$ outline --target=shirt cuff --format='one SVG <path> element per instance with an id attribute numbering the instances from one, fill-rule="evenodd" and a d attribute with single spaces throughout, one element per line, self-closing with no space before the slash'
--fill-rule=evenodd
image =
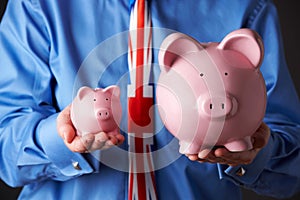
<path id="1" fill-rule="evenodd" d="M 220 179 L 227 179 L 233 181 L 235 184 L 240 185 L 250 185 L 254 183 L 258 178 L 263 171 L 265 167 L 270 159 L 272 152 L 274 142 L 273 140 L 272 133 L 266 146 L 262 149 L 260 151 L 257 155 L 253 162 L 247 165 L 240 165 L 233 167 L 226 165 L 224 165 L 218 164 L 219 175 Z"/>
<path id="2" fill-rule="evenodd" d="M 37 142 L 41 147 L 48 158 L 50 162 L 52 162 L 62 175 L 70 177 L 77 176 L 93 172 L 93 169 L 86 160 L 80 153 L 75 153 L 69 150 L 65 144 L 64 144 L 63 140 L 59 135 L 56 129 L 56 119 L 58 114 L 55 114 L 41 121 L 37 129 Z"/>

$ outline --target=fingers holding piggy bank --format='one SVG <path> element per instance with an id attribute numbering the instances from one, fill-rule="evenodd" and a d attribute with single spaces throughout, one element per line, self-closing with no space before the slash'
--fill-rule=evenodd
<path id="1" fill-rule="evenodd" d="M 79 89 L 77 95 L 74 99 L 71 105 L 65 108 L 59 115 L 57 119 L 57 126 L 60 136 L 64 139 L 65 143 L 70 150 L 81 153 L 95 150 L 108 148 L 114 145 L 121 144 L 124 140 L 124 136 L 119 133 L 119 126 L 122 112 L 120 100 L 120 89 L 116 86 L 110 86 L 104 89 L 98 88 L 94 89 L 87 87 L 83 87 Z"/>

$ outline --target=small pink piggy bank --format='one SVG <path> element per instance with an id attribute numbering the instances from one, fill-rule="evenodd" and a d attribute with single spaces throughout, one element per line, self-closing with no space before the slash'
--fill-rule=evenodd
<path id="1" fill-rule="evenodd" d="M 157 102 L 160 115 L 166 127 L 180 142 L 180 153 L 195 154 L 205 148 L 212 148 L 215 146 L 224 146 L 230 151 L 234 152 L 248 150 L 252 148 L 251 135 L 253 135 L 262 122 L 265 113 L 266 105 L 266 90 L 264 80 L 259 68 L 262 62 L 263 56 L 263 45 L 261 39 L 257 33 L 249 29 L 240 29 L 230 33 L 219 43 L 200 43 L 188 36 L 180 33 L 174 33 L 168 36 L 162 43 L 159 53 L 159 62 L 161 69 L 157 87 Z"/>
<path id="2" fill-rule="evenodd" d="M 98 88 L 94 89 L 84 86 L 79 89 L 76 97 L 75 97 L 71 107 L 71 119 L 73 124 L 77 131 L 77 134 L 81 136 L 85 134 L 92 133 L 98 133 L 102 131 L 111 134 L 117 134 L 119 130 L 118 126 L 121 120 L 122 110 L 120 100 L 120 90 L 118 86 L 110 86 L 104 89 Z"/>

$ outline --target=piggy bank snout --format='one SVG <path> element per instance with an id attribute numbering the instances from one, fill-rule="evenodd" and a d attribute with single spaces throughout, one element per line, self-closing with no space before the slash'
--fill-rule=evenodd
<path id="1" fill-rule="evenodd" d="M 96 113 L 97 119 L 102 120 L 106 120 L 110 119 L 111 114 L 110 109 L 106 108 L 103 108 L 96 110 Z"/>
<path id="2" fill-rule="evenodd" d="M 236 112 L 237 110 L 238 104 L 235 98 L 231 96 L 221 97 L 215 96 L 209 97 L 211 96 L 207 96 L 203 98 L 200 97 L 198 100 L 199 111 L 205 115 L 212 118 L 220 118 L 229 116 L 233 116 Z"/>

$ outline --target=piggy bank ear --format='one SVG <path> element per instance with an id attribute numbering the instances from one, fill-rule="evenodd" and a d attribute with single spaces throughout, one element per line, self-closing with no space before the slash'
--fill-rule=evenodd
<path id="1" fill-rule="evenodd" d="M 118 86 L 114 85 L 113 86 L 109 86 L 102 91 L 104 92 L 108 92 L 112 94 L 114 96 L 119 98 L 120 96 L 120 88 Z"/>
<path id="2" fill-rule="evenodd" d="M 250 29 L 240 29 L 232 32 L 226 36 L 218 46 L 218 49 L 229 50 L 233 50 L 238 52 L 244 55 L 250 61 L 252 65 L 256 68 L 260 67 L 261 64 L 263 59 L 264 49 L 262 40 L 260 36 L 254 31 Z"/>
<path id="3" fill-rule="evenodd" d="M 184 34 L 180 33 L 173 33 L 166 37 L 162 43 L 159 51 L 158 58 L 159 64 L 161 68 L 162 71 L 168 70 L 176 59 L 185 54 L 192 52 L 199 51 L 199 49 L 198 42 L 192 38 Z"/>
<path id="4" fill-rule="evenodd" d="M 95 91 L 93 89 L 86 86 L 82 86 L 84 87 L 81 87 L 78 91 L 77 95 L 79 99 L 80 100 L 81 100 L 86 96 L 91 93 Z"/>

